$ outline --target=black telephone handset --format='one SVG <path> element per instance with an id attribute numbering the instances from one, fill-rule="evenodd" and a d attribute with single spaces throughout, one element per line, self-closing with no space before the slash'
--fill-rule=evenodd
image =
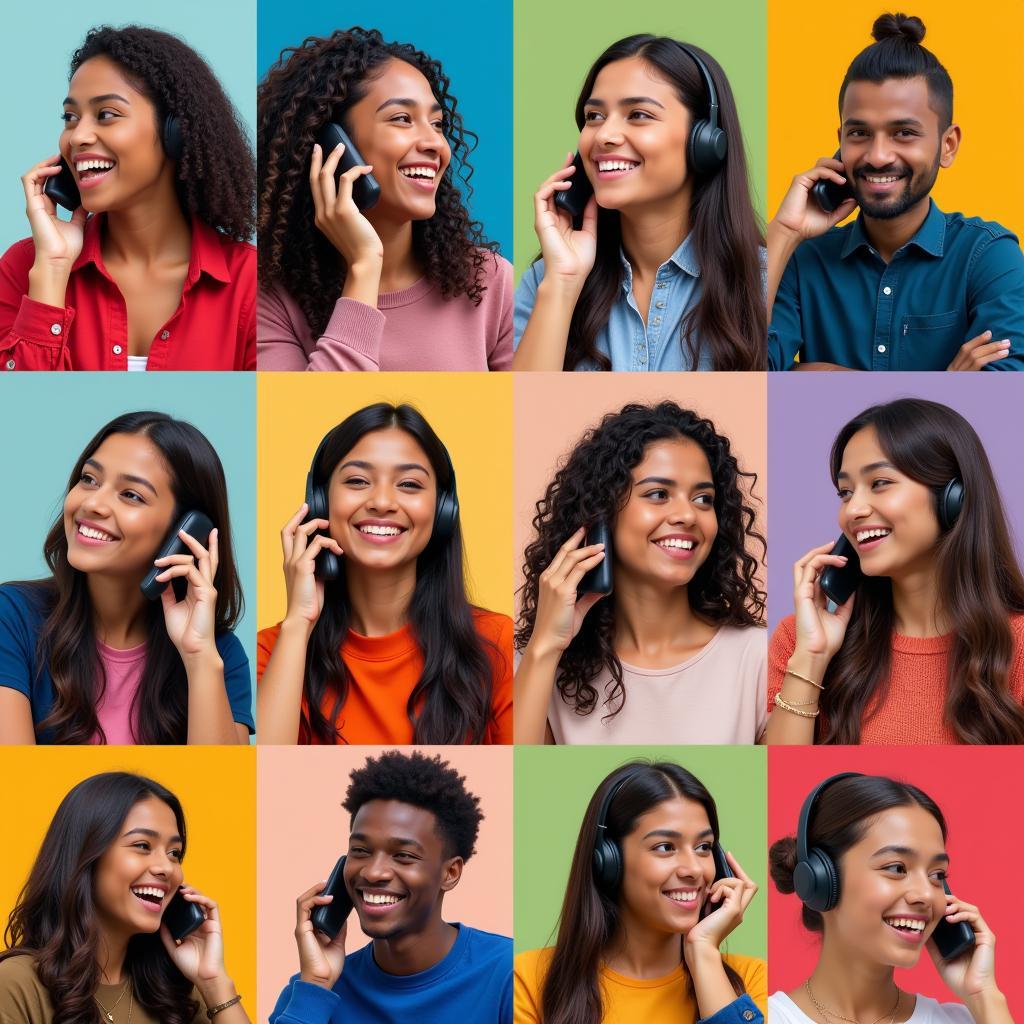
<path id="1" fill-rule="evenodd" d="M 576 151 L 573 161 L 573 166 L 577 169 L 569 180 L 572 186 L 568 189 L 557 191 L 554 198 L 555 207 L 568 213 L 572 216 L 574 229 L 579 230 L 582 225 L 583 214 L 588 202 L 593 194 L 593 187 L 585 171 L 580 153 Z"/>
<path id="2" fill-rule="evenodd" d="M 950 923 L 944 915 L 937 925 L 931 936 L 942 959 L 947 960 L 952 960 L 972 949 L 975 943 L 975 937 L 973 929 L 965 922 Z M 943 886 L 946 893 L 952 894 L 948 884 L 944 879 Z"/>
<path id="3" fill-rule="evenodd" d="M 62 158 L 59 162 L 61 169 L 60 174 L 48 176 L 44 183 L 43 192 L 58 205 L 73 213 L 81 204 L 81 195 L 73 173 L 67 162 Z"/>
<path id="4" fill-rule="evenodd" d="M 323 161 L 327 159 L 340 142 L 345 147 L 336 169 L 336 181 L 345 172 L 358 165 L 366 164 L 355 145 L 341 126 L 330 121 L 319 130 L 316 141 L 321 147 Z M 380 185 L 371 173 L 358 177 L 353 184 L 353 200 L 360 211 L 370 210 L 380 199 Z"/>
<path id="5" fill-rule="evenodd" d="M 715 867 L 714 882 L 724 878 L 736 877 L 728 864 L 723 847 L 717 840 L 713 845 L 712 851 Z M 722 905 L 721 901 L 712 907 L 706 898 L 701 910 L 700 917 L 702 919 Z"/>
<path id="6" fill-rule="evenodd" d="M 180 530 L 186 532 L 206 548 L 209 543 L 209 537 L 215 525 L 203 512 L 189 511 L 175 523 L 156 556 L 157 559 L 175 555 L 192 553 L 185 543 L 178 535 Z M 183 599 L 188 582 L 180 578 L 170 581 L 159 581 L 155 578 L 169 567 L 153 565 L 142 581 L 141 586 L 142 591 L 147 598 L 154 601 L 159 599 L 168 582 L 173 582 L 177 600 Z"/>
<path id="7" fill-rule="evenodd" d="M 185 899 L 179 889 L 171 900 L 163 914 L 162 922 L 167 925 L 173 939 L 177 944 L 201 926 L 205 921 L 206 917 L 202 907 L 195 903 Z"/>
<path id="8" fill-rule="evenodd" d="M 586 531 L 585 546 L 600 543 L 604 544 L 604 559 L 596 566 L 590 570 L 583 576 L 578 589 L 579 593 L 597 593 L 605 595 L 609 594 L 613 591 L 611 533 L 607 523 L 600 520 Z"/>
<path id="9" fill-rule="evenodd" d="M 854 193 L 848 181 L 841 185 L 831 180 L 819 179 L 812 188 L 811 193 L 817 204 L 825 213 L 832 213 L 847 199 L 854 198 Z M 837 150 L 833 157 L 837 160 L 841 159 L 841 150 Z"/>
<path id="10" fill-rule="evenodd" d="M 354 907 L 352 900 L 345 885 L 343 872 L 347 857 L 343 855 L 339 859 L 331 872 L 324 889 L 320 895 L 330 895 L 334 897 L 330 904 L 316 906 L 311 913 L 311 921 L 315 929 L 334 939 L 340 931 Z"/>
<path id="11" fill-rule="evenodd" d="M 844 567 L 826 566 L 819 579 L 819 583 L 826 596 L 837 605 L 843 605 L 858 587 L 863 578 L 857 552 L 844 533 L 836 542 L 831 552 L 834 555 L 847 557 L 848 561 Z"/>

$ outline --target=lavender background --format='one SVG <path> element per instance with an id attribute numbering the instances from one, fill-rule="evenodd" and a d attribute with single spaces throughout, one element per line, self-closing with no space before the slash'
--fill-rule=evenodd
<path id="1" fill-rule="evenodd" d="M 986 449 L 999 486 L 1019 557 L 1024 553 L 1024 485 L 1021 416 L 1024 411 L 1024 377 L 1011 373 L 908 373 L 791 372 L 768 374 L 769 428 L 768 516 L 769 526 L 769 628 L 773 630 L 780 619 L 792 613 L 792 566 L 806 551 L 838 537 L 838 499 L 828 473 L 828 454 L 840 427 L 868 406 L 903 397 L 918 397 L 944 403 L 964 415 L 977 431 Z"/>

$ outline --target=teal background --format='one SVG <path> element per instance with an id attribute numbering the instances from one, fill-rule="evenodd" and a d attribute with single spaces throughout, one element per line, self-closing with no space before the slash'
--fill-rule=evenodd
<path id="1" fill-rule="evenodd" d="M 45 535 L 62 508 L 68 476 L 86 444 L 102 426 L 124 411 L 157 410 L 192 423 L 207 436 L 223 463 L 227 481 L 236 560 L 248 608 L 235 631 L 249 657 L 255 709 L 255 518 L 256 496 L 255 421 L 255 374 L 229 373 L 94 373 L 47 374 L 0 374 L 0 436 L 3 448 L 2 491 L 6 499 L 0 503 L 0 534 L 5 540 L 0 552 L 0 581 L 39 578 L 48 575 L 42 552 Z"/>
<path id="2" fill-rule="evenodd" d="M 767 946 L 766 849 L 766 748 L 741 746 L 620 746 L 612 748 L 589 746 L 516 746 L 514 759 L 515 783 L 514 899 L 516 952 L 553 945 L 572 856 L 587 804 L 603 778 L 617 767 L 636 758 L 676 761 L 697 776 L 715 796 L 724 847 L 733 854 L 759 888 L 740 925 L 727 939 L 724 951 L 765 958 Z"/>
<path id="3" fill-rule="evenodd" d="M 554 4 L 544 0 L 515 0 L 515 71 L 514 248 L 517 279 L 540 250 L 533 226 L 533 196 L 540 184 L 563 164 L 567 151 L 576 150 L 579 134 L 574 118 L 575 101 L 591 64 L 615 40 L 638 33 L 661 34 L 699 46 L 716 57 L 729 79 L 739 110 L 755 209 L 765 217 L 767 120 L 766 104 L 767 48 L 766 0 L 721 0 L 706 4 L 681 4 L 676 0 L 650 0 L 643 4 L 601 5 L 598 18 L 594 8 L 570 3 Z"/>
<path id="4" fill-rule="evenodd" d="M 174 0 L 166 4 L 140 3 L 135 0 L 107 0 L 97 5 L 69 0 L 48 0 L 44 3 L 5 4 L 2 16 L 4 51 L 0 67 L 0 94 L 5 98 L 0 123 L 0 250 L 32 234 L 24 211 L 25 203 L 20 177 L 33 165 L 58 150 L 57 140 L 62 129 L 61 103 L 67 92 L 69 61 L 89 29 L 103 24 L 117 26 L 136 24 L 175 33 L 206 59 L 244 121 L 251 140 L 255 139 L 256 0 Z"/>
<path id="5" fill-rule="evenodd" d="M 448 78 L 466 129 L 476 133 L 480 142 L 470 154 L 472 195 L 466 201 L 472 218 L 482 222 L 486 239 L 499 242 L 502 255 L 512 260 L 512 47 L 512 0 L 491 0 L 480 5 L 469 0 L 450 0 L 441 7 L 403 0 L 386 4 L 362 5 L 340 4 L 333 0 L 307 0 L 299 5 L 289 0 L 260 0 L 258 19 L 258 67 L 261 80 L 284 48 L 298 46 L 308 35 L 327 36 L 334 30 L 357 26 L 379 29 L 385 40 L 409 43 L 438 60 Z M 453 177 L 466 197 L 467 191 L 460 174 Z"/>

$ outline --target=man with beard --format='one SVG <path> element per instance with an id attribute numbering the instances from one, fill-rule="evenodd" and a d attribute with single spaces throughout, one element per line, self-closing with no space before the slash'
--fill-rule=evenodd
<path id="1" fill-rule="evenodd" d="M 962 134 L 952 119 L 952 81 L 934 55 L 920 44 L 926 29 L 918 18 L 898 14 L 879 16 L 873 27 L 874 42 L 853 59 L 840 90 L 839 159 L 824 158 L 792 184 L 768 230 L 769 365 L 771 369 L 952 370 L 1024 370 L 1024 259 L 1015 236 L 997 223 L 942 212 L 929 197 L 940 168 L 952 165 Z M 818 181 L 839 185 L 836 208 L 827 213 L 814 194 Z M 851 224 L 836 227 L 859 206 L 861 215 Z"/>

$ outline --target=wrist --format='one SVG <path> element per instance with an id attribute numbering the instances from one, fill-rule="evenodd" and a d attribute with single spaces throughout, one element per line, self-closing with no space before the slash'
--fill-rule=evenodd
<path id="1" fill-rule="evenodd" d="M 563 649 L 553 644 L 544 642 L 534 634 L 524 651 L 521 663 L 521 668 L 527 668 L 531 671 L 537 669 L 555 671 L 563 653 Z"/>
<path id="2" fill-rule="evenodd" d="M 809 651 L 798 643 L 796 648 L 787 663 L 786 668 L 810 679 L 819 684 L 823 683 L 824 676 L 832 656 L 821 652 Z M 798 677 L 790 675 L 786 678 L 791 682 L 798 681 Z"/>
<path id="3" fill-rule="evenodd" d="M 537 300 L 560 306 L 568 307 L 570 314 L 574 309 L 581 293 L 586 279 L 586 274 L 576 275 L 569 277 L 546 271 L 544 277 L 538 286 L 537 293 Z"/>
<path id="4" fill-rule="evenodd" d="M 225 975 L 212 979 L 199 980 L 195 985 L 204 1003 L 207 1008 L 219 1005 L 233 998 L 237 994 L 235 986 L 231 978 Z"/>
<path id="5" fill-rule="evenodd" d="M 71 263 L 66 261 L 60 264 L 48 263 L 35 265 L 30 269 L 28 277 L 29 283 L 28 296 L 35 301 L 57 307 L 65 307 L 66 291 L 70 275 Z"/>
<path id="6" fill-rule="evenodd" d="M 718 946 L 712 938 L 706 937 L 691 940 L 690 936 L 692 932 L 686 936 L 683 945 L 684 959 L 691 973 L 722 963 L 722 955 Z"/>
<path id="7" fill-rule="evenodd" d="M 803 239 L 798 231 L 774 219 L 767 226 L 766 239 L 771 252 L 783 255 L 788 259 L 797 248 Z"/>
<path id="8" fill-rule="evenodd" d="M 186 669 L 187 676 L 191 677 L 193 673 L 206 672 L 218 672 L 222 674 L 224 670 L 224 664 L 214 643 L 212 642 L 200 650 L 187 653 L 182 653 L 181 657 Z"/>
<path id="9" fill-rule="evenodd" d="M 315 625 L 315 620 L 311 621 L 300 614 L 288 612 L 281 624 L 280 637 L 289 637 L 304 644 L 308 643 L 309 638 Z"/>
<path id="10" fill-rule="evenodd" d="M 310 984 L 330 990 L 333 988 L 331 978 L 319 976 L 307 971 L 301 971 L 299 977 L 301 981 Z"/>
<path id="11" fill-rule="evenodd" d="M 969 995 L 964 998 L 964 1002 L 972 1016 L 979 1024 L 991 1020 L 1010 1019 L 1007 999 L 995 985 L 993 980 L 993 986 Z"/>

